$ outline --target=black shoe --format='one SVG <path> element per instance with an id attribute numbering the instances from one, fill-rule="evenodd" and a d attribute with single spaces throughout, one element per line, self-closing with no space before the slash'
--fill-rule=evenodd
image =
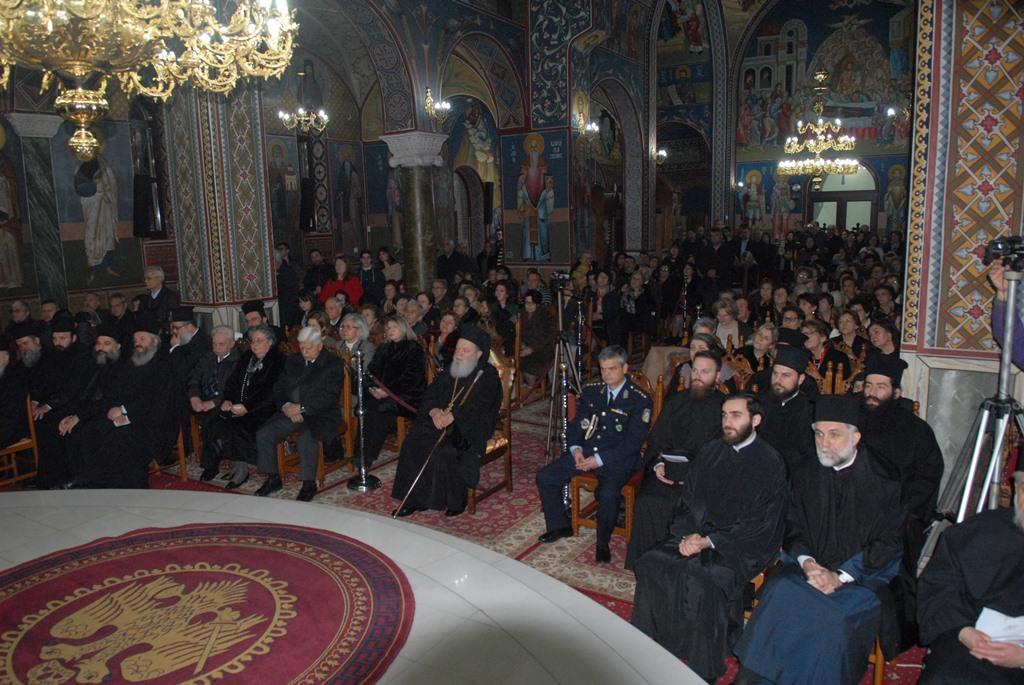
<path id="1" fill-rule="evenodd" d="M 599 545 L 596 547 L 595 560 L 598 563 L 610 563 L 611 561 L 610 547 L 603 545 Z"/>
<path id="2" fill-rule="evenodd" d="M 279 475 L 269 475 L 261 486 L 254 494 L 259 497 L 267 496 L 282 489 L 283 485 L 282 481 Z"/>
<path id="3" fill-rule="evenodd" d="M 570 526 L 549 531 L 539 536 L 538 541 L 542 543 L 551 543 L 563 538 L 573 537 L 573 530 Z"/>
<path id="4" fill-rule="evenodd" d="M 446 509 L 445 514 L 446 517 L 454 517 L 460 515 L 466 510 L 464 509 L 456 509 L 458 510 L 450 509 Z"/>
<path id="5" fill-rule="evenodd" d="M 213 479 L 217 476 L 218 470 L 216 467 L 212 467 L 204 469 L 200 477 L 200 482 L 207 482 Z"/>
<path id="6" fill-rule="evenodd" d="M 297 501 L 308 502 L 312 500 L 317 493 L 317 486 L 315 481 L 303 481 L 303 484 L 296 498 Z"/>
<path id="7" fill-rule="evenodd" d="M 225 487 L 226 490 L 232 490 L 238 488 L 249 480 L 249 473 L 246 473 L 245 477 L 239 481 L 229 481 Z M 280 489 L 280 487 L 277 488 Z"/>
<path id="8" fill-rule="evenodd" d="M 423 508 L 411 507 L 406 506 L 399 509 L 392 510 L 391 515 L 399 517 L 406 517 L 411 515 L 414 513 L 425 510 Z"/>

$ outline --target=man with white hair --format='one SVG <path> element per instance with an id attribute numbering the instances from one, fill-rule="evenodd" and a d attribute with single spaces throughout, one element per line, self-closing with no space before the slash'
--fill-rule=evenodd
<path id="1" fill-rule="evenodd" d="M 101 397 L 86 396 L 93 401 L 80 403 L 78 411 L 61 420 L 58 427 L 61 434 L 68 437 L 67 450 L 73 479 L 64 487 L 77 488 L 148 488 L 148 467 L 150 460 L 162 458 L 169 447 L 176 426 L 169 412 L 171 373 L 166 353 L 162 351 L 162 342 L 156 324 L 146 323 L 138 326 L 133 336 L 133 351 L 128 359 L 121 357 L 104 380 Z M 109 363 L 117 341 L 111 337 L 112 331 L 105 329 L 104 335 L 98 335 L 95 350 L 97 364 L 102 351 L 103 364 Z"/>
<path id="2" fill-rule="evenodd" d="M 398 516 L 407 516 L 421 510 L 444 510 L 448 516 L 458 515 L 466 508 L 467 488 L 476 486 L 479 480 L 480 459 L 485 452 L 487 440 L 493 435 L 496 418 L 502 402 L 502 390 L 499 376 L 495 368 L 489 364 L 490 335 L 475 326 L 466 326 L 461 331 L 448 372 L 438 376 L 422 396 L 415 422 L 402 446 L 391 496 L 400 501 L 408 495 L 404 507 L 397 511 Z"/>
<path id="3" fill-rule="evenodd" d="M 984 632 L 978 620 L 983 613 L 1013 617 L 1024 617 L 1024 469 L 1014 472 L 1015 491 L 1014 506 L 980 513 L 943 532 L 928 564 L 918 580 L 920 643 L 930 646 L 920 685 L 1007 685 L 1024 683 L 1024 648 L 1018 632 L 1016 640 Z"/>
<path id="4" fill-rule="evenodd" d="M 299 434 L 296 443 L 300 458 L 300 475 L 302 486 L 296 498 L 300 501 L 311 501 L 317 492 L 316 475 L 320 443 L 329 443 L 339 432 L 343 424 L 339 399 L 343 381 L 344 369 L 341 359 L 325 350 L 319 327 L 308 326 L 299 331 L 298 340 L 300 351 L 287 359 L 285 366 L 274 387 L 273 403 L 277 410 L 257 432 L 256 439 L 259 472 L 268 475 L 263 484 L 256 492 L 256 496 L 267 496 L 281 489 L 283 485 L 278 469 L 276 451 L 277 444 L 293 433 Z"/>
<path id="5" fill-rule="evenodd" d="M 362 314 L 350 313 L 343 317 L 340 326 L 342 345 L 340 351 L 348 358 L 354 360 L 356 352 L 362 351 L 364 368 L 368 368 L 377 348 L 369 340 L 369 328 Z"/>
<path id="6" fill-rule="evenodd" d="M 791 472 L 791 490 L 780 569 L 770 575 L 761 593 L 760 601 L 735 650 L 743 668 L 736 683 L 772 682 L 779 685 L 808 683 L 855 684 L 861 679 L 880 627 L 882 607 L 875 590 L 885 586 L 897 574 L 902 553 L 901 530 L 904 514 L 900 501 L 900 485 L 877 474 L 865 448 L 860 446 L 858 400 L 840 396 L 822 396 L 816 401 L 813 427 L 818 462 Z"/>
<path id="7" fill-rule="evenodd" d="M 165 274 L 161 266 L 151 265 L 144 269 L 144 281 L 149 296 L 141 300 L 137 316 L 159 327 L 161 334 L 167 333 L 168 317 L 171 310 L 180 305 L 180 297 L 177 292 L 165 287 Z"/>
<path id="8" fill-rule="evenodd" d="M 234 330 L 227 326 L 217 326 L 210 332 L 210 350 L 201 356 L 190 373 L 187 382 L 187 392 L 189 408 L 197 417 L 201 433 L 217 416 L 218 410 L 223 400 L 226 385 L 238 361 L 239 353 L 235 346 Z"/>

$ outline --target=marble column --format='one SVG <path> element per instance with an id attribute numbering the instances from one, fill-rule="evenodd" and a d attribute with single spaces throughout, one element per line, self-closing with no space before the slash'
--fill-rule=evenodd
<path id="1" fill-rule="evenodd" d="M 27 215 L 31 233 L 32 251 L 37 281 L 37 290 L 41 299 L 52 299 L 65 308 L 68 303 L 67 283 L 56 201 L 56 192 L 54 184 L 51 157 L 50 139 L 58 132 L 63 119 L 57 115 L 22 113 L 8 113 L 6 117 L 20 138 L 24 165 L 28 204 Z"/>
<path id="2" fill-rule="evenodd" d="M 392 154 L 390 165 L 395 168 L 402 190 L 402 251 L 403 277 L 413 290 L 428 290 L 435 272 L 434 267 L 439 243 L 446 227 L 439 223 L 445 219 L 435 211 L 435 190 L 438 185 L 436 175 L 443 172 L 440 168 L 444 164 L 440 151 L 447 138 L 447 134 L 418 131 L 380 136 Z"/>

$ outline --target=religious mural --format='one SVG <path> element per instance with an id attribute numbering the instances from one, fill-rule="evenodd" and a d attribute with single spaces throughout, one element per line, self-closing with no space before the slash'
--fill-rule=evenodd
<path id="1" fill-rule="evenodd" d="M 20 140 L 8 122 L 0 122 L 0 292 L 5 296 L 12 296 L 31 290 L 34 286 L 34 274 L 29 265 L 33 262 L 30 242 L 26 239 L 28 235 L 28 222 L 26 189 L 22 177 Z"/>
<path id="2" fill-rule="evenodd" d="M 294 251 L 301 245 L 301 232 L 299 227 L 301 188 L 301 176 L 299 166 L 298 145 L 295 136 L 266 135 L 265 139 L 272 227 L 274 243 L 288 242 Z"/>
<path id="3" fill-rule="evenodd" d="M 639 0 L 612 0 L 604 5 L 605 12 L 599 15 L 597 27 L 606 37 L 600 47 L 631 60 L 643 61 L 648 44 L 645 39 L 648 23 L 647 19 L 649 11 L 647 3 Z"/>
<path id="4" fill-rule="evenodd" d="M 569 258 L 567 170 L 567 138 L 565 132 L 536 132 L 528 134 L 502 137 L 502 175 L 503 181 L 505 244 L 512 261 L 549 262 L 567 262 Z"/>
<path id="5" fill-rule="evenodd" d="M 657 77 L 656 94 L 659 124 L 667 122 L 686 122 L 692 124 L 710 138 L 711 132 L 712 67 L 706 15 L 702 0 L 667 0 L 657 26 Z"/>
<path id="6" fill-rule="evenodd" d="M 738 119 L 736 125 L 737 154 L 740 161 L 762 159 L 779 155 L 786 138 L 797 133 L 797 122 L 817 117 L 810 108 L 814 101 L 813 74 L 820 69 L 828 70 L 824 117 L 843 119 L 845 133 L 857 137 L 857 155 L 890 154 L 908 149 L 912 76 L 908 63 L 914 32 L 914 4 L 908 0 L 866 3 L 853 9 L 831 3 L 784 3 L 768 14 L 750 45 L 740 71 Z"/>
<path id="7" fill-rule="evenodd" d="M 384 236 L 383 243 L 396 247 L 401 246 L 401 191 L 400 180 L 395 170 L 389 166 L 390 151 L 385 143 L 363 144 L 363 149 L 365 176 L 367 224 Z"/>
<path id="8" fill-rule="evenodd" d="M 453 112 L 446 122 L 444 129 L 449 135 L 448 142 L 452 171 L 461 167 L 470 167 L 479 175 L 481 183 L 493 183 L 493 206 L 500 206 L 501 192 L 500 164 L 498 158 L 498 133 L 492 114 L 482 102 L 475 98 L 464 96 L 457 96 L 450 99 Z"/>
<path id="9" fill-rule="evenodd" d="M 93 160 L 82 162 L 73 157 L 66 143 L 74 129 L 66 122 L 50 141 L 53 175 L 68 291 L 128 285 L 141 282 L 143 265 L 140 240 L 133 237 L 133 168 L 129 123 L 104 121 L 92 127 L 102 147 Z"/>
<path id="10" fill-rule="evenodd" d="M 335 243 L 347 251 L 367 244 L 364 190 L 364 169 L 360 143 L 330 140 L 328 143 L 329 165 L 331 177 L 331 212 L 334 220 Z"/>

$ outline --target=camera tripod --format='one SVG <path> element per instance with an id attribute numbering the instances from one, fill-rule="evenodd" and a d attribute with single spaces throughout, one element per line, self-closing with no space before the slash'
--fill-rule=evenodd
<path id="1" fill-rule="evenodd" d="M 978 413 L 954 465 L 947 483 L 939 499 L 938 510 L 947 514 L 947 518 L 930 528 L 924 554 L 929 554 L 937 541 L 938 534 L 951 523 L 952 513 L 956 512 L 955 523 L 963 522 L 973 501 L 975 514 L 987 508 L 993 509 L 998 506 L 1003 469 L 1003 452 L 1012 426 L 1016 426 L 1024 437 L 1024 409 L 1010 394 L 1010 370 L 1018 289 L 1024 273 L 1016 268 L 1005 272 L 1008 288 L 1005 319 L 1003 323 L 1004 337 L 1000 356 L 997 391 L 995 395 L 984 400 L 979 407 Z M 991 445 L 983 480 L 976 483 L 986 452 L 986 445 Z"/>
<path id="2" fill-rule="evenodd" d="M 582 388 L 582 327 L 583 319 L 582 300 L 573 295 L 565 304 L 576 302 L 576 329 L 575 340 L 570 343 L 569 337 L 564 328 L 563 305 L 563 296 L 564 288 L 558 287 L 557 294 L 558 335 L 555 344 L 555 353 L 553 363 L 553 372 L 549 400 L 549 412 L 546 436 L 545 461 L 550 462 L 558 453 L 552 454 L 552 445 L 556 442 L 564 443 L 565 438 L 564 434 L 568 419 L 568 392 L 580 393 Z M 561 440 L 554 441 L 555 415 L 556 403 L 559 408 L 559 421 L 561 425 Z M 558 447 L 563 450 L 566 445 L 562 444 Z"/>

